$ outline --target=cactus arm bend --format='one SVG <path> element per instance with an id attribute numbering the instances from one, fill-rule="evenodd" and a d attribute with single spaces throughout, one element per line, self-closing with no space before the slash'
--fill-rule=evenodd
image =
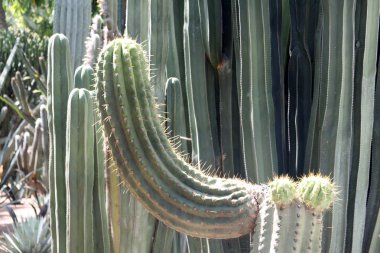
<path id="1" fill-rule="evenodd" d="M 194 236 L 212 238 L 231 238 L 250 233 L 254 226 L 257 213 L 257 202 L 261 195 L 263 186 L 254 186 L 236 179 L 223 179 L 207 176 L 183 161 L 173 150 L 157 117 L 155 107 L 148 76 L 148 68 L 144 52 L 140 45 L 130 39 L 117 39 L 108 45 L 101 53 L 97 73 L 97 93 L 98 105 L 106 137 L 111 144 L 111 152 L 124 182 L 130 190 L 154 216 L 162 221 L 167 225 L 181 232 Z"/>

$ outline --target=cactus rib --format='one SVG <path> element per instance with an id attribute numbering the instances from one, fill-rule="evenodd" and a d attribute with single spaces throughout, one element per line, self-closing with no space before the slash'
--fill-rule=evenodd
<path id="1" fill-rule="evenodd" d="M 117 39 L 110 43 L 101 53 L 97 73 L 97 91 L 98 105 L 103 123 L 103 127 L 111 148 L 112 155 L 129 189 L 153 215 L 161 220 L 167 225 L 192 236 L 214 238 L 228 238 L 237 237 L 248 233 L 254 228 L 257 211 L 257 202 L 262 190 L 262 186 L 254 186 L 236 179 L 221 179 L 205 175 L 185 162 L 174 152 L 156 115 L 155 107 L 148 76 L 148 69 L 144 51 L 135 41 L 128 39 Z"/>

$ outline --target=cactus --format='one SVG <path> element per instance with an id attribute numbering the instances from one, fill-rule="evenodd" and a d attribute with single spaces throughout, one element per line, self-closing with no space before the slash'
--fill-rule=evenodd
<path id="1" fill-rule="evenodd" d="M 71 54 L 73 61 L 73 70 L 77 68 L 82 62 L 83 57 L 85 52 L 85 40 L 88 34 L 91 21 L 91 0 L 57 0 L 55 3 L 54 14 L 54 26 L 53 24 L 54 33 L 61 33 L 65 35 L 69 39 L 70 45 Z"/>
<path id="2" fill-rule="evenodd" d="M 97 74 L 97 101 L 106 138 L 110 143 L 111 152 L 124 183 L 132 194 L 157 218 L 168 226 L 192 236 L 211 238 L 231 238 L 250 233 L 255 226 L 255 221 L 259 215 L 260 206 L 268 196 L 268 190 L 266 186 L 253 185 L 237 179 L 226 179 L 208 176 L 185 162 L 173 149 L 168 140 L 157 117 L 156 110 L 149 83 L 145 54 L 141 46 L 131 39 L 115 39 L 102 50 L 99 60 Z M 274 189 L 280 188 L 279 192 L 289 192 L 288 188 L 293 190 L 293 194 L 287 194 L 287 198 L 295 196 L 293 188 L 280 181 Z M 279 206 L 287 204 L 293 200 L 283 201 L 284 197 L 276 198 L 272 199 L 279 201 Z M 272 200 L 266 201 L 275 207 Z M 299 205 L 306 211 L 304 204 Z M 323 199 L 317 198 L 318 203 Z M 328 198 L 330 206 L 332 200 Z M 316 211 L 322 211 L 317 207 Z"/>
<path id="3" fill-rule="evenodd" d="M 127 1 L 126 32 L 144 44 L 151 65 L 133 55 L 134 46 L 124 46 L 109 40 L 117 34 L 115 18 L 121 16 L 121 1 L 101 1 L 109 5 L 102 8 L 114 11 L 104 15 L 107 28 L 104 44 L 111 43 L 102 53 L 97 73 L 99 108 L 106 140 L 110 142 L 111 152 L 122 181 L 155 217 L 164 219 L 164 223 L 190 235 L 229 238 L 212 227 L 222 228 L 217 219 L 211 224 L 207 223 L 212 216 L 219 217 L 219 192 L 243 195 L 238 201 L 243 205 L 243 199 L 253 198 L 248 188 L 257 190 L 257 203 L 250 203 L 253 209 L 244 215 L 254 215 L 256 227 L 251 243 L 252 251 L 319 252 L 367 251 L 375 249 L 378 213 L 377 127 L 376 100 L 373 96 L 378 89 L 377 73 L 378 11 L 378 1 L 358 2 L 352 1 L 334 2 L 325 0 L 316 2 L 284 1 L 257 1 L 235 0 L 228 3 L 224 1 L 164 1 L 160 7 L 155 1 Z M 163 99 L 162 92 L 167 76 L 177 77 L 186 88 L 182 94 L 185 102 L 185 119 L 190 121 L 192 142 L 188 146 L 197 168 L 191 167 L 170 146 L 156 116 L 155 101 L 150 93 L 149 75 L 160 107 Z M 296 187 L 301 196 L 292 196 L 293 188 L 285 181 L 272 181 L 268 187 L 248 184 L 249 179 L 262 184 L 276 174 L 288 174 L 294 178 L 303 176 L 307 171 L 333 176 L 340 193 L 340 199 L 322 221 L 322 213 L 334 197 L 333 191 L 326 195 L 313 194 L 300 186 L 323 190 L 323 177 L 310 178 Z M 240 244 L 223 241 L 223 250 L 218 242 L 212 241 L 188 238 L 190 251 L 245 251 L 248 245 L 247 237 L 239 238 Z M 211 164 L 213 170 L 245 177 L 247 181 L 225 180 L 202 176 L 199 171 L 201 163 Z M 93 66 L 97 53 L 97 44 L 103 44 L 102 36 L 96 35 L 88 39 L 89 65 Z M 172 236 L 171 231 L 159 224 L 154 237 L 158 240 L 174 238 L 173 247 L 178 247 L 178 236 Z M 204 217 L 209 209 L 208 202 L 188 193 L 195 188 L 195 193 L 206 193 L 216 198 L 210 217 Z M 213 181 L 231 185 L 215 190 Z M 152 251 L 159 251 L 158 241 L 154 241 Z M 200 233 L 196 221 L 205 222 Z M 273 189 L 282 189 L 275 195 L 269 196 Z M 127 70 L 126 63 L 134 65 L 134 70 Z M 159 212 L 169 211 L 167 217 L 161 217 Z M 123 251 L 126 241 L 118 240 Z M 164 35 L 168 41 L 156 40 Z M 126 76 L 132 71 L 133 80 Z M 231 220 L 232 216 L 224 220 L 226 224 Z M 136 65 L 141 66 L 141 71 L 136 70 Z M 293 232 L 287 234 L 283 227 Z M 164 249 L 171 247 L 168 241 Z M 133 238 L 133 233 L 129 233 L 128 238 Z M 230 203 L 227 197 L 224 204 Z M 115 11 L 118 2 L 119 10 Z"/>
<path id="4" fill-rule="evenodd" d="M 49 157 L 49 137 L 48 118 L 48 114 L 46 105 L 41 105 L 40 108 L 41 128 L 42 128 L 41 139 L 41 145 L 43 156 L 43 167 L 42 178 L 44 182 L 44 185 L 48 187 L 48 179 L 49 163 L 48 165 Z"/>
<path id="5" fill-rule="evenodd" d="M 124 178 L 124 183 L 128 185 L 129 190 L 140 200 L 144 199 L 143 205 L 155 216 L 167 225 L 187 234 L 194 236 L 212 238 L 226 238 L 237 237 L 243 234 L 249 233 L 254 225 L 257 209 L 255 199 L 259 198 L 260 194 L 255 192 L 256 188 L 241 181 L 230 179 L 223 180 L 204 175 L 199 171 L 186 163 L 173 151 L 157 118 L 151 118 L 155 111 L 147 73 L 147 64 L 142 47 L 133 41 L 117 39 L 107 45 L 100 55 L 97 73 L 97 98 L 105 135 L 109 141 L 113 157 Z M 120 105 L 123 109 L 121 119 L 124 125 L 122 127 L 117 119 L 117 109 Z M 136 142 L 136 147 L 130 150 L 126 147 Z M 211 181 L 221 186 L 208 185 Z M 116 94 L 111 91 L 120 86 Z M 171 192 L 172 187 L 180 192 Z M 136 96 L 135 100 L 129 98 L 129 96 Z M 142 116 L 149 117 L 142 121 Z M 135 128 L 137 123 L 142 125 Z M 237 216 L 231 218 L 232 213 Z M 155 185 L 160 182 L 164 185 Z"/>
<path id="6" fill-rule="evenodd" d="M 70 94 L 68 101 L 66 138 L 67 137 L 66 147 L 65 164 L 67 206 L 67 219 L 66 232 L 67 236 L 66 245 L 67 252 L 94 252 L 94 237 L 93 200 L 94 174 L 94 123 L 93 104 L 91 95 L 89 91 L 85 89 L 74 89 Z"/>
<path id="7" fill-rule="evenodd" d="M 61 34 L 55 34 L 49 39 L 48 56 L 48 78 L 47 82 L 48 94 L 48 99 L 47 103 L 48 111 L 49 135 L 49 145 L 50 149 L 49 156 L 49 180 L 50 198 L 51 218 L 52 248 L 53 252 L 66 252 L 66 201 L 65 178 L 65 158 L 66 136 L 66 122 L 67 102 L 69 94 L 73 87 L 72 80 L 73 78 L 69 42 L 65 36 Z"/>
<path id="8" fill-rule="evenodd" d="M 316 252 L 321 252 L 321 239 L 322 215 L 325 210 L 329 209 L 336 194 L 335 187 L 328 178 L 317 175 L 311 175 L 304 178 L 297 184 L 287 177 L 282 177 L 276 178 L 269 183 L 268 193 L 265 200 L 260 205 L 260 214 L 258 217 L 258 225 L 253 238 L 252 252 Z"/>
<path id="9" fill-rule="evenodd" d="M 80 66 L 76 69 L 74 76 L 74 87 L 80 89 L 78 88 L 83 88 L 88 89 L 88 90 L 92 88 L 92 83 L 94 72 L 92 68 L 88 65 L 85 64 Z"/>

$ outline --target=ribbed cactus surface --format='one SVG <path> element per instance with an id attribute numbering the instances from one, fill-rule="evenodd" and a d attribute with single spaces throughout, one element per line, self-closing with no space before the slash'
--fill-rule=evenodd
<path id="1" fill-rule="evenodd" d="M 177 230 L 193 236 L 213 238 L 228 238 L 237 237 L 248 233 L 253 229 L 257 212 L 257 202 L 261 194 L 261 187 L 252 185 L 236 179 L 225 179 L 208 176 L 188 164 L 179 156 L 175 152 L 167 138 L 159 120 L 156 115 L 156 106 L 151 90 L 148 74 L 148 67 L 145 54 L 141 46 L 131 39 L 117 39 L 107 45 L 100 55 L 97 73 L 97 98 L 105 135 L 109 141 L 113 157 L 129 189 L 155 217 Z"/>
<path id="2" fill-rule="evenodd" d="M 192 236 L 210 238 L 234 238 L 252 232 L 259 218 L 260 224 L 258 235 L 259 250 L 272 249 L 276 252 L 286 252 L 279 247 L 289 239 L 294 239 L 294 244 L 289 245 L 301 252 L 310 246 L 309 241 L 311 234 L 302 235 L 304 230 L 312 230 L 311 220 L 306 218 L 314 212 L 319 214 L 331 205 L 335 192 L 329 180 L 321 181 L 319 177 L 311 177 L 304 180 L 297 186 L 289 179 L 280 178 L 271 183 L 270 187 L 263 185 L 254 185 L 238 179 L 219 178 L 207 175 L 187 163 L 177 154 L 169 141 L 158 117 L 155 101 L 153 97 L 149 80 L 146 56 L 143 48 L 132 39 L 115 39 L 103 49 L 100 55 L 97 72 L 97 102 L 103 125 L 104 136 L 110 144 L 109 147 L 123 182 L 134 196 L 157 218 L 170 227 Z M 278 247 L 273 248 L 272 240 L 277 241 Z M 303 192 L 299 200 L 296 192 Z M 283 220 L 284 212 L 290 217 Z M 284 233 L 290 229 L 293 233 Z M 305 224 L 300 219 L 306 219 Z"/>
<path id="3" fill-rule="evenodd" d="M 66 161 L 65 163 L 67 207 L 67 226 L 66 253 L 75 253 L 77 252 L 90 253 L 94 252 L 94 230 L 93 207 L 94 168 L 94 151 L 95 145 L 93 101 L 91 93 L 85 89 L 74 89 L 70 94 L 68 101 L 66 137 L 67 137 L 66 146 Z"/>
<path id="4" fill-rule="evenodd" d="M 48 98 L 47 102 L 48 110 L 49 138 L 49 144 L 50 148 L 49 157 L 49 179 L 50 197 L 51 219 L 51 225 L 53 248 L 53 252 L 65 252 L 66 240 L 66 201 L 65 178 L 65 156 L 66 134 L 66 120 L 67 102 L 69 94 L 73 87 L 72 78 L 73 80 L 69 41 L 63 34 L 55 34 L 49 39 L 48 56 L 48 75 L 47 86 Z"/>

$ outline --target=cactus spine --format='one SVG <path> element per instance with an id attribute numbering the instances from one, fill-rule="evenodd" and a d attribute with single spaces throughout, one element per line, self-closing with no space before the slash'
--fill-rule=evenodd
<path id="1" fill-rule="evenodd" d="M 70 94 L 68 102 L 67 124 L 66 135 L 67 139 L 66 146 L 66 184 L 67 206 L 67 238 L 66 243 L 67 253 L 73 253 L 78 252 L 89 253 L 94 252 L 93 215 L 93 197 L 94 175 L 94 121 L 93 104 L 90 92 L 85 89 L 74 89 Z"/>
<path id="2" fill-rule="evenodd" d="M 47 82 L 48 86 L 48 98 L 47 102 L 48 110 L 49 134 L 50 151 L 49 156 L 49 182 L 50 194 L 51 222 L 52 240 L 53 252 L 66 252 L 66 201 L 65 178 L 65 156 L 66 134 L 66 120 L 67 102 L 69 94 L 73 87 L 72 80 L 72 69 L 69 42 L 67 38 L 61 34 L 55 34 L 49 39 L 48 54 L 48 78 Z"/>

